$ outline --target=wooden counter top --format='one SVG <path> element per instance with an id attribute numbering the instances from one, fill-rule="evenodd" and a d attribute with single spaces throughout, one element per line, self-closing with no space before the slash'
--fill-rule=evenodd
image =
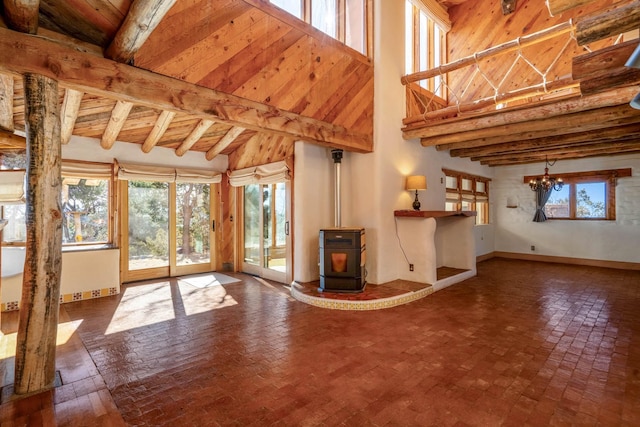
<path id="1" fill-rule="evenodd" d="M 429 218 L 435 218 L 457 216 L 462 216 L 466 217 L 477 216 L 477 211 L 426 211 L 404 210 L 397 210 L 393 212 L 395 217 L 406 217 Z"/>

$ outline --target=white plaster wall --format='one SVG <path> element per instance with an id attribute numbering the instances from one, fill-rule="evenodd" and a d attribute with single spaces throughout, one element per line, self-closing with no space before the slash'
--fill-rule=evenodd
<path id="1" fill-rule="evenodd" d="M 394 210 L 411 209 L 413 195 L 404 190 L 406 175 L 419 174 L 427 176 L 428 190 L 419 194 L 423 210 L 444 210 L 445 194 L 443 167 L 492 178 L 493 170 L 465 159 L 451 158 L 447 152 L 437 152 L 434 147 L 423 148 L 418 140 L 403 141 L 401 129 L 405 110 L 405 89 L 399 81 L 404 72 L 404 9 L 402 3 L 385 0 L 376 0 L 374 54 L 375 73 L 374 152 L 366 154 L 344 152 L 342 164 L 342 226 L 361 226 L 366 229 L 367 259 L 367 282 L 382 283 L 397 279 L 408 266 L 402 255 L 395 231 Z M 333 178 L 333 165 L 329 149 L 298 143 L 295 152 L 294 218 L 295 240 L 295 281 L 318 280 L 318 229 L 334 225 Z M 493 225 L 474 227 L 477 255 L 493 252 Z M 418 242 L 402 242 L 411 246 Z M 422 236 L 412 236 L 414 240 Z"/>
<path id="2" fill-rule="evenodd" d="M 550 174 L 560 177 L 563 173 L 624 168 L 632 168 L 632 177 L 619 179 L 616 188 L 616 221 L 588 221 L 550 220 L 543 223 L 531 222 L 535 212 L 535 203 L 534 194 L 523 181 L 523 176 L 541 174 L 544 170 L 544 163 L 496 168 L 495 176 L 492 187 L 492 197 L 496 208 L 495 249 L 497 251 L 586 259 L 640 263 L 640 175 L 640 155 L 633 155 L 583 159 L 568 161 L 559 161 L 550 168 Z M 506 208 L 507 199 L 516 202 L 517 208 Z M 531 251 L 531 245 L 535 245 L 535 251 Z"/>
<path id="3" fill-rule="evenodd" d="M 333 165 L 329 149 L 315 145 L 296 141 L 295 147 L 294 166 L 294 187 L 293 228 L 294 250 L 294 281 L 307 282 L 319 279 L 319 229 L 333 226 L 334 213 L 333 194 Z"/>
<path id="4" fill-rule="evenodd" d="M 228 164 L 228 155 L 219 155 L 210 161 L 206 160 L 204 152 L 197 152 L 189 151 L 182 156 L 177 156 L 174 149 L 159 147 L 155 147 L 148 153 L 142 153 L 141 145 L 116 141 L 111 149 L 106 150 L 101 147 L 99 139 L 73 136 L 68 144 L 62 145 L 62 158 L 69 160 L 78 160 L 107 163 L 113 163 L 114 159 L 123 162 L 158 165 L 173 167 L 181 167 L 213 170 L 223 172 L 227 170 Z"/>
<path id="5" fill-rule="evenodd" d="M 61 289 L 61 295 L 108 288 L 120 289 L 119 274 L 119 249 L 102 249 L 98 250 L 76 251 L 63 251 L 62 256 Z M 9 302 L 20 301 L 21 297 L 23 274 L 2 278 L 1 289 L 1 301 L 5 303 Z M 22 268 L 25 261 L 22 257 Z"/>

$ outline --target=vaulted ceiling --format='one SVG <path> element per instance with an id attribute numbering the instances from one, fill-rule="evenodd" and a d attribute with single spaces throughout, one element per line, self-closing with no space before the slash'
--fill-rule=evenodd
<path id="1" fill-rule="evenodd" d="M 515 11 L 506 15 L 502 13 L 501 0 L 467 0 L 452 4 L 448 11 L 453 25 L 447 36 L 449 63 L 433 71 L 432 76 L 447 71 L 448 103 L 437 109 L 429 94 L 417 87 L 418 79 L 407 85 L 408 111 L 402 131 L 406 139 L 420 138 L 422 145 L 492 166 L 545 161 L 545 159 L 566 159 L 634 153 L 640 152 L 640 111 L 630 107 L 629 103 L 640 91 L 640 70 L 624 66 L 638 44 L 638 28 L 640 24 L 640 1 L 584 0 L 549 0 L 545 2 L 530 0 L 517 0 Z"/>
<path id="2" fill-rule="evenodd" d="M 99 138 L 104 149 L 110 148 L 115 140 L 138 144 L 145 153 L 156 147 L 168 147 L 183 155 L 187 150 L 204 152 L 209 160 L 219 154 L 228 154 L 234 167 L 242 167 L 281 159 L 292 152 L 293 141 L 300 140 L 361 152 L 372 151 L 373 67 L 368 58 L 346 47 L 266 2 L 257 0 L 186 0 L 156 2 L 170 4 L 147 40 L 130 56 L 116 55 L 114 45 L 127 36 L 126 27 L 144 28 L 153 13 L 160 13 L 160 6 L 146 10 L 143 16 L 136 16 L 134 4 L 127 0 L 41 0 L 38 15 L 39 35 L 51 43 L 41 43 L 30 36 L 0 28 L 6 49 L 0 64 L 0 72 L 4 72 L 4 86 L 12 86 L 12 122 L 15 129 L 24 130 L 24 98 L 19 73 L 28 70 L 47 72 L 51 68 L 38 56 L 59 55 L 49 61 L 70 61 L 86 65 L 93 75 L 79 76 L 74 70 L 74 65 L 63 65 L 53 76 L 60 81 L 60 101 L 64 108 L 65 98 L 80 99 L 72 131 L 74 135 Z M 118 80 L 103 84 L 109 73 L 99 73 L 105 66 L 119 75 Z M 21 50 L 27 44 L 35 56 L 24 58 Z M 105 56 L 127 64 L 104 64 L 103 51 Z M 193 100 L 180 99 L 185 90 L 193 93 Z M 5 5 L 4 20 L 8 21 L 10 11 Z"/>
<path id="3" fill-rule="evenodd" d="M 279 160 L 291 154 L 296 139 L 357 152 L 373 151 L 373 66 L 370 60 L 263 0 L 160 0 L 153 2 L 122 0 L 40 0 L 35 17 L 37 36 L 27 34 L 28 28 L 15 30 L 15 5 L 38 2 L 5 0 L 0 25 L 0 148 L 18 148 L 25 142 L 13 133 L 24 131 L 24 97 L 20 75 L 32 71 L 58 79 L 64 143 L 71 134 L 101 139 L 102 149 L 109 149 L 116 140 L 140 145 L 142 155 L 160 146 L 175 150 L 177 157 L 189 151 L 202 152 L 208 159 L 227 153 L 232 169 Z M 640 74 L 630 74 L 621 63 L 638 42 L 635 38 L 625 44 L 609 33 L 588 52 L 577 46 L 548 77 L 551 86 L 569 82 L 566 93 L 522 96 L 498 109 L 494 107 L 453 113 L 440 113 L 423 121 L 406 118 L 403 131 L 406 138 L 419 138 L 423 144 L 493 166 L 539 161 L 545 158 L 567 158 L 640 152 L 640 111 L 629 108 L 629 100 L 640 91 Z M 580 19 L 630 5 L 632 12 L 623 24 L 637 29 L 640 0 L 598 0 L 552 17 L 540 1 L 518 0 L 514 13 L 502 15 L 500 0 L 444 0 L 440 2 L 448 8 L 454 26 L 448 37 L 450 61 L 573 19 Z M 530 56 L 539 65 L 554 58 L 561 41 Z M 518 90 L 535 71 L 512 72 L 508 90 Z M 508 69 L 513 59 L 490 58 L 483 73 Z M 485 83 L 472 82 L 467 93 L 487 98 Z M 451 76 L 451 86 L 465 87 L 472 76 L 463 73 Z M 566 0 L 578 4 L 586 0 Z"/>

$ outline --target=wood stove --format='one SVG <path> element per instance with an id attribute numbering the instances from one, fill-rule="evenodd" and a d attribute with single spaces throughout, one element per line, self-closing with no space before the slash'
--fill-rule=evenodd
<path id="1" fill-rule="evenodd" d="M 361 228 L 331 228 L 320 230 L 319 244 L 320 250 L 320 286 L 319 291 L 340 292 L 362 292 L 366 284 L 365 277 L 366 248 L 365 241 L 365 230 Z"/>

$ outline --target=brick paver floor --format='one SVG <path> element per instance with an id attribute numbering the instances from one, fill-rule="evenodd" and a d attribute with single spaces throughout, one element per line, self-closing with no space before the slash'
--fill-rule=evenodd
<path id="1" fill-rule="evenodd" d="M 478 276 L 406 305 L 377 311 L 357 312 L 335 311 L 305 305 L 292 299 L 278 285 L 241 275 L 242 282 L 201 289 L 173 280 L 127 285 L 119 296 L 66 304 L 65 309 L 127 425 L 205 426 L 214 425 L 306 425 L 449 426 L 640 425 L 640 272 L 510 260 L 496 258 L 478 264 Z"/>

